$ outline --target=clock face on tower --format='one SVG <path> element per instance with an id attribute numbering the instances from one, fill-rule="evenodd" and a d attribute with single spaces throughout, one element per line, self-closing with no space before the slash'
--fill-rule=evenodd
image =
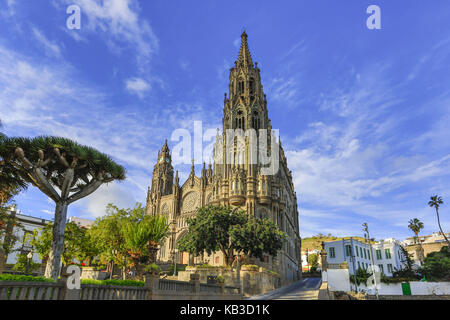
<path id="1" fill-rule="evenodd" d="M 170 163 L 168 162 L 170 161 L 168 157 L 165 158 L 166 163 Z"/>

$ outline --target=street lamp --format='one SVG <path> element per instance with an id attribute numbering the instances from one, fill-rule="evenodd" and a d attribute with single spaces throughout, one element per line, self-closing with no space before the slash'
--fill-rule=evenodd
<path id="1" fill-rule="evenodd" d="M 370 235 L 367 222 L 362 224 L 363 228 L 363 231 L 366 232 L 365 236 L 365 238 L 367 234 L 367 240 L 370 250 L 370 256 L 372 267 L 372 273 L 374 281 L 375 287 L 376 296 L 377 300 L 379 299 L 378 292 L 377 282 L 375 274 L 375 270 L 374 261 L 373 255 L 372 246 L 370 242 Z"/>
<path id="2" fill-rule="evenodd" d="M 33 252 L 31 250 L 27 255 L 27 259 L 26 274 L 28 274 L 29 273 L 30 261 L 31 260 L 33 256 Z"/>
<path id="3" fill-rule="evenodd" d="M 174 249 L 174 271 L 173 275 L 176 276 L 177 276 L 177 266 L 176 268 L 177 261 L 177 257 L 178 249 Z"/>

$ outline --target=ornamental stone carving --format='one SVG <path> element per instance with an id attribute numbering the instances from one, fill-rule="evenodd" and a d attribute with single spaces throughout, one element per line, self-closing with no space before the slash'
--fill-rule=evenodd
<path id="1" fill-rule="evenodd" d="M 194 192 L 190 192 L 185 196 L 183 200 L 182 211 L 184 212 L 188 212 L 196 210 L 199 206 L 200 202 L 198 193 Z"/>

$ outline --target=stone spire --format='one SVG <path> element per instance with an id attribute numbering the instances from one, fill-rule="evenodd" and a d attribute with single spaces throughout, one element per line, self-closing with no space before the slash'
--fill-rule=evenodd
<path id="1" fill-rule="evenodd" d="M 252 60 L 247 41 L 247 37 L 248 37 L 245 31 L 245 29 L 241 35 L 241 45 L 237 62 L 246 66 L 252 66 L 253 68 L 253 64 Z"/>

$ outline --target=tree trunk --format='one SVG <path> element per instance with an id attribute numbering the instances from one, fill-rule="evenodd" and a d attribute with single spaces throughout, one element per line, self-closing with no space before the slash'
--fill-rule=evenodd
<path id="1" fill-rule="evenodd" d="M 447 250 L 448 251 L 450 252 L 450 243 L 448 239 L 443 231 L 440 223 L 440 219 L 437 207 L 436 209 L 437 217 L 438 221 L 438 225 L 442 234 L 448 245 Z"/>
<path id="2" fill-rule="evenodd" d="M 0 274 L 2 274 L 4 270 L 6 263 L 6 259 L 3 248 L 0 248 Z"/>
<path id="3" fill-rule="evenodd" d="M 64 247 L 64 233 L 66 222 L 68 205 L 65 203 L 57 203 L 56 205 L 54 222 L 53 229 L 53 234 L 52 245 L 46 267 L 45 274 L 45 278 L 52 278 L 57 280 L 59 275 L 61 262 L 61 257 Z"/>

